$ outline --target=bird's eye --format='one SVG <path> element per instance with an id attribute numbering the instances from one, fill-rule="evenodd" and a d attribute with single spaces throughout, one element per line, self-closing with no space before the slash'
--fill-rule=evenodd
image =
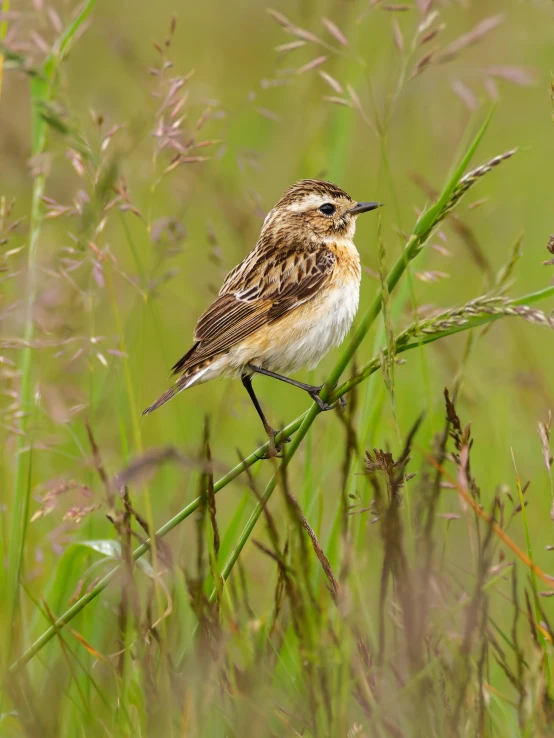
<path id="1" fill-rule="evenodd" d="M 325 215 L 330 216 L 334 214 L 336 209 L 334 205 L 330 203 L 326 203 L 322 205 L 321 205 L 319 209 L 321 213 Z"/>

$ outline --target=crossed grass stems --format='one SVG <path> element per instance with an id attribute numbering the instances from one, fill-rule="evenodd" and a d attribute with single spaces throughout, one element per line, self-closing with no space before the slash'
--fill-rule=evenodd
<path id="1" fill-rule="evenodd" d="M 554 295 L 554 285 L 512 301 L 501 294 L 482 296 L 464 305 L 415 322 L 349 380 L 337 387 L 340 378 L 410 264 L 421 251 L 439 224 L 456 206 L 469 189 L 482 177 L 514 153 L 510 150 L 463 175 L 488 126 L 492 115 L 491 111 L 435 203 L 421 214 L 400 256 L 386 279 L 382 279 L 381 288 L 344 349 L 321 391 L 321 399 L 332 404 L 381 368 L 385 369 L 395 361 L 396 355 L 459 332 L 486 325 L 505 317 L 520 317 L 532 323 L 554 328 L 554 319 L 529 305 Z M 278 465 L 274 458 L 275 471 L 251 514 L 228 559 L 219 573 L 220 580 L 211 594 L 210 601 L 215 600 L 222 581 L 227 580 L 267 503 L 289 464 L 321 410 L 315 401 L 310 409 L 283 428 L 274 438 L 277 444 L 289 436 L 293 437 Z M 117 576 L 121 565 L 117 565 L 48 628 L 22 655 L 10 668 L 13 673 L 26 664 L 68 623 L 107 587 Z M 269 440 L 245 458 L 213 485 L 213 494 L 218 492 L 260 459 L 270 448 Z M 202 505 L 205 499 L 201 496 L 191 502 L 155 533 L 154 540 L 160 540 Z M 136 561 L 152 548 L 151 537 L 132 551 L 132 560 Z"/>

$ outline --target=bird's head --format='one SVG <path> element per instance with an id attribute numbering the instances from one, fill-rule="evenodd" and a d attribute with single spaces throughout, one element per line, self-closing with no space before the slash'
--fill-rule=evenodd
<path id="1" fill-rule="evenodd" d="M 357 215 L 379 208 L 380 202 L 356 202 L 344 190 L 329 182 L 313 179 L 304 179 L 289 187 L 268 215 L 264 223 L 264 231 L 282 232 L 311 240 L 324 240 L 338 237 L 351 239 L 354 235 Z"/>

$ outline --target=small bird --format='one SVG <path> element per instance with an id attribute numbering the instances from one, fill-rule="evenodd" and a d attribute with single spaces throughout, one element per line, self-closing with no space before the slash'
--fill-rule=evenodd
<path id="1" fill-rule="evenodd" d="M 174 385 L 142 413 L 151 413 L 178 393 L 193 386 L 221 376 L 240 376 L 268 435 L 274 456 L 279 450 L 274 441 L 276 433 L 267 421 L 253 388 L 252 377 L 257 373 L 283 381 L 306 391 L 322 410 L 332 409 L 319 395 L 322 386 L 312 386 L 284 376 L 303 367 L 314 368 L 331 348 L 339 345 L 350 328 L 358 308 L 361 273 L 359 254 L 353 242 L 357 216 L 380 207 L 378 202 L 355 202 L 344 190 L 329 182 L 307 178 L 290 186 L 266 217 L 256 247 L 227 276 L 217 298 L 199 319 L 195 330 L 193 347 L 172 367 L 172 374 L 179 375 Z"/>

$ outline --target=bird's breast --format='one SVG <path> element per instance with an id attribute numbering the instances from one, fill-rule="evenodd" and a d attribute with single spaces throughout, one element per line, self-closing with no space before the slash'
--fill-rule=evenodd
<path id="1" fill-rule="evenodd" d="M 359 254 L 352 240 L 347 238 L 337 238 L 327 244 L 328 248 L 333 252 L 336 258 L 336 267 L 334 277 L 334 281 L 343 282 L 357 281 L 358 287 L 361 279 L 361 270 Z"/>
<path id="2" fill-rule="evenodd" d="M 347 268 L 344 274 L 336 279 L 317 297 L 301 306 L 282 319 L 267 327 L 264 336 L 263 346 L 259 346 L 257 359 L 265 368 L 282 373 L 293 372 L 305 367 L 314 368 L 328 352 L 332 348 L 341 344 L 350 328 L 358 308 L 360 280 L 353 269 Z"/>

